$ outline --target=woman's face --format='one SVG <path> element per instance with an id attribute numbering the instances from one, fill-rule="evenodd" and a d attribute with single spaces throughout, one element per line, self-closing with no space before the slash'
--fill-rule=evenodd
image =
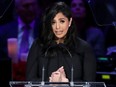
<path id="1" fill-rule="evenodd" d="M 56 15 L 53 19 L 51 24 L 52 24 L 53 33 L 54 33 L 57 39 L 61 39 L 65 37 L 71 24 L 72 20 L 72 19 L 71 17 L 69 21 L 68 18 L 60 12 L 61 13 L 56 14 Z"/>
<path id="2" fill-rule="evenodd" d="M 86 11 L 83 0 L 72 0 L 71 5 L 72 14 L 74 18 L 78 18 L 77 17 L 81 18 L 85 17 L 86 13 Z"/>

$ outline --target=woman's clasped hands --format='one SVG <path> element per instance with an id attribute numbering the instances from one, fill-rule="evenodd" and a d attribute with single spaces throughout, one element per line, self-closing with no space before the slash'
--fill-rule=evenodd
<path id="1" fill-rule="evenodd" d="M 49 78 L 49 82 L 69 82 L 69 81 L 66 77 L 65 70 L 64 72 L 64 67 L 63 66 L 61 67 L 56 71 L 54 73 L 53 71 L 50 77 Z"/>

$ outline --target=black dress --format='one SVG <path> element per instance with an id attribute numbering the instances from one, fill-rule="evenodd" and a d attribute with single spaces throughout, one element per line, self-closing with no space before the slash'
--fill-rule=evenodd
<path id="1" fill-rule="evenodd" d="M 79 38 L 77 38 L 75 42 L 76 46 L 75 47 L 75 51 L 72 51 L 68 50 L 66 46 L 62 44 L 57 45 L 57 44 L 53 46 L 47 48 L 47 49 L 44 53 L 43 50 L 43 44 L 41 44 L 39 40 L 35 40 L 30 50 L 27 61 L 26 79 L 29 81 L 41 81 L 42 75 L 42 69 L 44 65 L 45 71 L 45 81 L 49 81 L 48 79 L 52 72 L 56 71 L 56 70 L 62 66 L 64 66 L 64 71 L 65 69 L 66 76 L 69 80 L 70 82 L 71 78 L 71 68 L 72 66 L 74 70 L 73 75 L 74 81 L 95 81 L 96 71 L 96 60 L 93 51 L 88 43 L 87 43 Z"/>

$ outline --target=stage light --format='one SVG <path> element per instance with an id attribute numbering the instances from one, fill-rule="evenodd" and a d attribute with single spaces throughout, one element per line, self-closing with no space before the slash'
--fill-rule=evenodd
<path id="1" fill-rule="evenodd" d="M 111 79 L 110 75 L 102 75 L 102 79 L 109 80 Z"/>

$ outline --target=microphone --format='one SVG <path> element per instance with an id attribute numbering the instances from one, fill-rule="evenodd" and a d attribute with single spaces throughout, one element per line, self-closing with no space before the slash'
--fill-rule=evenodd
<path id="1" fill-rule="evenodd" d="M 42 78 L 41 85 L 44 86 L 45 84 L 45 72 L 44 61 L 43 61 L 42 74 Z M 54 46 L 50 46 L 46 49 L 45 53 L 45 57 L 46 57 L 50 48 Z"/>
<path id="2" fill-rule="evenodd" d="M 74 86 L 73 75 L 74 69 L 73 68 L 73 64 L 72 62 L 71 69 L 71 77 L 70 86 L 73 87 Z M 59 46 L 65 49 L 68 53 L 72 60 L 72 55 L 70 51 L 63 45 L 65 44 L 60 43 Z"/>
<path id="3" fill-rule="evenodd" d="M 61 47 L 66 50 L 70 57 L 72 58 L 72 54 L 71 53 L 64 45 L 65 44 L 59 43 L 61 44 L 50 46 L 48 47 L 45 52 L 45 58 L 47 56 L 49 49 L 51 49 L 53 47 L 57 46 Z M 45 68 L 43 63 L 42 72 L 42 80 L 41 85 L 44 85 L 45 83 L 44 79 L 45 81 Z M 71 77 L 70 86 L 74 86 L 73 75 L 74 70 L 73 67 L 73 63 L 71 66 Z"/>
<path id="4" fill-rule="evenodd" d="M 44 78 L 45 76 L 44 77 L 45 73 L 45 69 L 43 65 L 42 70 L 42 78 L 41 85 L 44 86 L 45 84 Z"/>

